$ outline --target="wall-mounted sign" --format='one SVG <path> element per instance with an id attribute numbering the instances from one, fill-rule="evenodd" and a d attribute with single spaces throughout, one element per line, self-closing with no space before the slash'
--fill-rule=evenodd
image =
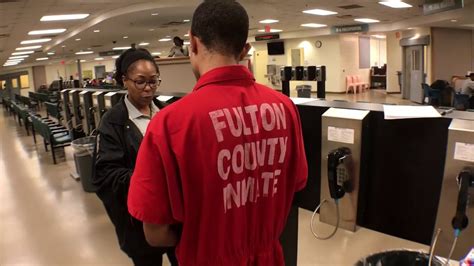
<path id="1" fill-rule="evenodd" d="M 99 56 L 103 57 L 104 56 L 109 56 L 122 55 L 120 54 L 124 51 L 118 50 L 113 50 L 109 51 L 99 52 Z"/>
<path id="2" fill-rule="evenodd" d="M 339 33 L 345 33 L 364 32 L 368 32 L 369 28 L 369 25 L 367 24 L 359 24 L 355 25 L 350 25 L 338 26 L 334 26 L 331 28 L 331 32 L 334 34 Z"/>
<path id="3" fill-rule="evenodd" d="M 455 9 L 463 8 L 464 6 L 464 0 L 425 0 L 423 6 L 423 14 L 426 15 L 442 12 Z"/>
<path id="4" fill-rule="evenodd" d="M 255 36 L 255 40 L 258 41 L 266 41 L 270 40 L 279 39 L 280 37 L 280 35 L 278 34 L 272 34 L 268 33 L 270 34 L 264 34 Z"/>

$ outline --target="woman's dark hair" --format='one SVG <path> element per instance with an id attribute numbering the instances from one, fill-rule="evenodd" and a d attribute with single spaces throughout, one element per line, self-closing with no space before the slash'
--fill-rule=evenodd
<path id="1" fill-rule="evenodd" d="M 173 39 L 174 44 L 177 46 L 183 46 L 184 44 L 184 40 L 177 36 L 176 35 Z"/>
<path id="2" fill-rule="evenodd" d="M 198 6 L 194 13 L 192 21 L 191 32 L 194 36 L 198 37 L 208 50 L 217 52 L 224 55 L 238 57 L 242 51 L 246 43 L 248 37 L 249 23 L 248 15 L 246 11 L 237 1 L 231 0 L 207 0 Z"/>
<path id="3" fill-rule="evenodd" d="M 115 63 L 116 71 L 114 78 L 119 85 L 124 86 L 123 80 L 123 76 L 127 74 L 128 72 L 133 70 L 135 66 L 135 62 L 141 60 L 145 60 L 151 62 L 155 67 L 157 72 L 159 73 L 159 68 L 155 61 L 153 57 L 148 50 L 141 48 L 130 48 L 122 53 Z"/>

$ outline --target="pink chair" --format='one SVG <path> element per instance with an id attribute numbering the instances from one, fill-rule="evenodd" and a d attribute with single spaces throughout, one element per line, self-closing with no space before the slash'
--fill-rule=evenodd
<path id="1" fill-rule="evenodd" d="M 362 81 L 359 75 L 355 75 L 357 76 L 354 76 L 355 80 L 354 83 L 358 85 L 361 90 L 362 91 L 363 91 L 369 88 L 369 84 L 365 82 Z"/>
<path id="2" fill-rule="evenodd" d="M 354 84 L 353 80 L 353 76 L 346 76 L 346 95 L 352 87 L 353 94 L 357 93 L 357 89 L 358 89 L 356 85 Z"/>

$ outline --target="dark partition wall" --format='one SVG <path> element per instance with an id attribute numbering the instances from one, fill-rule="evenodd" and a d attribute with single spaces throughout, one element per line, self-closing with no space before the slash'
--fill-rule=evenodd
<path id="1" fill-rule="evenodd" d="M 364 137 L 363 146 L 364 159 L 362 157 L 361 190 L 359 200 L 360 212 L 358 218 L 358 225 L 384 233 L 425 244 L 429 244 L 431 240 L 441 188 L 446 150 L 448 130 L 451 119 L 447 118 L 428 119 L 384 120 L 384 115 L 380 105 L 369 105 L 345 103 L 318 102 L 311 104 L 298 106 L 302 123 L 304 141 L 309 169 L 307 187 L 296 195 L 296 202 L 299 207 L 313 211 L 320 202 L 321 160 L 321 116 L 332 104 L 336 107 L 371 110 Z"/>

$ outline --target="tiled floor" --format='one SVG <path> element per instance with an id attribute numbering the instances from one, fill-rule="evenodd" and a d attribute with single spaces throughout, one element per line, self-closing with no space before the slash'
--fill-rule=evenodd
<path id="1" fill-rule="evenodd" d="M 98 198 L 94 194 L 83 192 L 80 182 L 71 179 L 69 164 L 61 157 L 58 164 L 54 166 L 50 153 L 46 153 L 40 140 L 35 146 L 31 136 L 27 136 L 25 130 L 10 116 L 5 113 L 2 105 L 0 112 L 0 265 L 131 265 L 129 259 L 119 250 L 113 228 Z M 300 209 L 298 265 L 351 265 L 360 258 L 372 253 L 388 249 L 401 248 L 411 248 L 428 250 L 426 246 L 385 235 L 362 228 L 355 233 L 339 231 L 333 239 L 326 241 L 318 241 L 310 234 L 309 225 L 311 213 Z M 355 96 L 356 100 L 397 101 L 397 96 L 388 96 L 376 90 Z M 328 98 L 340 98 L 353 99 L 353 95 L 328 95 Z M 328 231 L 331 227 L 318 223 L 317 230 Z"/>

